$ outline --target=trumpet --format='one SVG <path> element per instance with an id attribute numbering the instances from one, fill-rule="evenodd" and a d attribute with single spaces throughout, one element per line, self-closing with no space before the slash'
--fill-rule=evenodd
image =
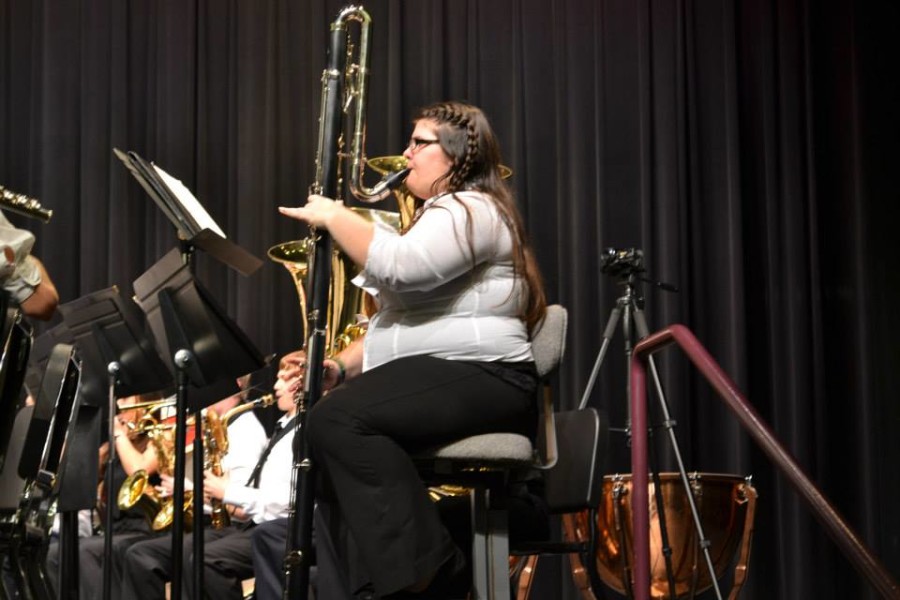
<path id="1" fill-rule="evenodd" d="M 117 412 L 120 413 L 132 410 L 147 409 L 151 412 L 158 410 L 165 407 L 174 406 L 177 401 L 173 398 L 168 398 L 166 399 L 154 400 L 122 405 L 117 403 Z"/>
<path id="2" fill-rule="evenodd" d="M 45 209 L 37 199 L 27 196 L 23 194 L 15 193 L 0 184 L 0 207 L 24 216 L 37 219 L 47 224 L 52 217 L 53 211 L 49 209 Z"/>
<path id="3" fill-rule="evenodd" d="M 175 427 L 169 423 L 161 423 L 155 415 L 161 409 L 167 406 L 173 406 L 176 401 L 172 400 L 163 400 L 147 401 L 124 405 L 117 405 L 117 417 L 126 429 L 128 438 L 133 441 L 155 430 Z"/>

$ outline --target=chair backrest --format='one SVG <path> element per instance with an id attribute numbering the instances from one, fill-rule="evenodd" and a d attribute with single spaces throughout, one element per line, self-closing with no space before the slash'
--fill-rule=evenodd
<path id="1" fill-rule="evenodd" d="M 547 307 L 545 318 L 538 325 L 532 336 L 532 350 L 537 371 L 542 378 L 546 376 L 559 365 L 564 355 L 567 326 L 567 310 L 560 305 L 555 304 Z"/>
<path id="2" fill-rule="evenodd" d="M 557 368 L 564 355 L 567 326 L 567 312 L 565 308 L 557 304 L 547 306 L 545 317 L 533 332 L 531 343 L 536 368 L 541 379 L 545 379 L 553 370 Z M 554 466 L 557 460 L 557 448 L 555 414 L 549 387 L 545 384 L 543 388 L 542 427 L 540 433 L 543 439 L 543 463 L 534 465 L 540 469 L 548 469 Z"/>
<path id="3" fill-rule="evenodd" d="M 608 421 L 605 413 L 592 408 L 557 413 L 555 417 L 556 435 L 558 442 L 558 457 L 554 466 L 544 472 L 544 497 L 551 513 L 571 512 L 599 506 L 603 482 L 604 466 L 608 443 Z"/>
<path id="4" fill-rule="evenodd" d="M 544 450 L 543 464 L 537 466 L 545 472 L 545 497 L 550 510 L 556 513 L 587 508 L 598 505 L 602 490 L 603 460 L 606 454 L 608 427 L 606 416 L 592 408 L 562 412 L 555 412 L 549 388 L 545 386 L 543 402 L 543 416 L 539 444 Z M 552 305 L 547 308 L 546 316 L 532 337 L 532 349 L 538 373 L 544 378 L 559 365 L 564 355 L 567 326 L 567 310 L 559 305 Z"/>

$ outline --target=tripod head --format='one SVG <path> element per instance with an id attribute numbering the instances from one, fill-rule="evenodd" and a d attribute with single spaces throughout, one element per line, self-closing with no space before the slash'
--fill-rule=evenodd
<path id="1" fill-rule="evenodd" d="M 634 274 L 644 272 L 643 261 L 643 250 L 635 248 L 619 249 L 609 247 L 604 249 L 601 258 L 601 272 L 611 275 L 618 278 L 628 278 Z"/>
<path id="2" fill-rule="evenodd" d="M 636 248 L 619 249 L 608 247 L 603 250 L 600 269 L 602 273 L 608 274 L 617 279 L 620 284 L 625 285 L 630 289 L 637 280 L 651 283 L 658 288 L 671 292 L 678 292 L 677 286 L 667 283 L 653 280 L 639 274 L 647 272 L 643 265 L 643 250 Z"/>

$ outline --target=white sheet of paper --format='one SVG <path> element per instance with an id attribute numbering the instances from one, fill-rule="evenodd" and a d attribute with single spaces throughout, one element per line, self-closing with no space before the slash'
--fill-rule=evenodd
<path id="1" fill-rule="evenodd" d="M 181 204 L 185 211 L 191 215 L 201 229 L 209 229 L 216 233 L 223 238 L 227 237 L 221 229 L 189 189 L 180 181 L 166 172 L 154 163 L 153 167 L 161 178 L 176 197 Z"/>

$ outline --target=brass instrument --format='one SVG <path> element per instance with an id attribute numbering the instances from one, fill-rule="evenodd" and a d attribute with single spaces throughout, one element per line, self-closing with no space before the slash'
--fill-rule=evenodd
<path id="1" fill-rule="evenodd" d="M 52 217 L 53 213 L 52 209 L 45 209 L 37 199 L 27 196 L 23 194 L 15 193 L 0 184 L 0 207 L 24 216 L 37 219 L 47 224 Z"/>
<path id="2" fill-rule="evenodd" d="M 155 531 L 162 531 L 171 524 L 171 518 L 164 515 L 171 514 L 171 498 L 161 498 L 159 492 L 149 483 L 149 475 L 144 469 L 139 469 L 127 477 L 118 491 L 117 499 L 118 507 L 122 510 L 137 508 L 147 519 Z M 153 447 L 157 457 L 157 471 L 161 474 L 171 475 L 174 468 L 174 424 L 160 422 L 150 413 L 172 403 L 166 400 L 123 405 L 119 410 L 127 410 L 145 407 L 152 407 L 147 412 L 127 423 L 129 440 L 140 435 L 146 435 Z M 189 502 L 185 501 L 186 512 L 185 527 L 190 528 L 192 522 Z"/>
<path id="3" fill-rule="evenodd" d="M 117 412 L 119 413 L 132 410 L 147 409 L 151 412 L 167 407 L 174 406 L 176 402 L 175 398 L 167 398 L 165 399 L 161 399 L 122 405 L 117 405 Z"/>
<path id="4" fill-rule="evenodd" d="M 228 452 L 229 446 L 227 427 L 235 418 L 248 411 L 260 407 L 266 407 L 272 405 L 274 401 L 274 395 L 267 394 L 250 402 L 238 405 L 227 411 L 221 418 L 214 411 L 209 411 L 204 422 L 204 441 L 206 445 L 206 462 L 204 466 L 218 476 L 223 474 L 222 459 Z M 225 509 L 221 500 L 213 498 L 210 502 L 211 506 L 211 526 L 215 529 L 221 529 L 230 525 L 230 516 Z"/>
<path id="5" fill-rule="evenodd" d="M 355 110 L 350 155 L 350 188 L 353 195 L 361 201 L 372 202 L 385 198 L 409 174 L 407 169 L 386 177 L 373 188 L 365 188 L 361 182 L 365 164 L 363 147 L 365 130 L 366 84 L 368 73 L 368 61 L 370 16 L 361 6 L 349 6 L 342 9 L 330 27 L 327 63 L 322 76 L 321 104 L 314 180 L 309 192 L 333 198 L 340 198 L 344 122 L 343 115 L 353 106 Z M 329 309 L 329 301 L 337 300 L 338 293 L 331 293 L 332 242 L 328 232 L 313 230 L 311 249 L 307 256 L 309 286 L 306 340 L 307 361 L 318 368 L 309 370 L 305 383 L 306 387 L 296 398 L 298 413 L 295 425 L 295 454 L 292 475 L 292 494 L 289 514 L 284 597 L 306 599 L 308 591 L 309 564 L 312 536 L 312 512 L 314 502 L 312 468 L 313 464 L 307 452 L 303 426 L 309 410 L 322 395 L 322 362 L 328 350 L 326 338 L 329 317 L 336 313 L 334 308 Z M 358 44 L 353 44 L 349 27 L 352 22 L 358 24 Z M 336 325 L 331 322 L 332 337 Z"/>
<path id="6" fill-rule="evenodd" d="M 325 338 L 326 356 L 331 356 L 341 351 L 364 332 L 364 323 L 367 312 L 365 304 L 365 292 L 350 282 L 360 270 L 343 252 L 333 248 L 331 264 L 332 277 L 329 283 L 329 297 Z M 299 299 L 302 322 L 305 328 L 307 320 L 307 300 L 305 290 L 308 283 L 309 263 L 314 244 L 311 238 L 281 243 L 268 249 L 269 259 L 284 265 L 293 279 Z M 353 207 L 354 212 L 373 222 L 385 224 L 398 231 L 403 216 L 393 212 Z M 307 338 L 307 333 L 304 329 L 303 338 Z"/>
<path id="7" fill-rule="evenodd" d="M 220 477 L 223 473 L 221 462 L 228 449 L 227 425 L 238 416 L 254 408 L 269 406 L 274 402 L 274 395 L 267 394 L 251 401 L 235 406 L 220 417 L 214 410 L 203 411 L 204 470 L 208 469 Z M 152 526 L 155 531 L 165 531 L 171 526 L 174 519 L 174 504 L 171 498 L 166 498 L 160 504 L 159 509 L 153 519 Z M 211 526 L 217 530 L 229 525 L 230 518 L 221 501 L 212 498 L 211 503 Z M 185 527 L 190 528 L 193 521 L 193 492 L 185 491 L 183 509 L 185 517 Z M 167 469 L 171 469 L 172 463 L 170 457 L 166 463 Z"/>
<path id="8" fill-rule="evenodd" d="M 149 474 L 140 468 L 127 477 L 118 491 L 117 500 L 118 507 L 122 510 L 136 508 L 152 523 L 160 511 L 165 501 L 161 499 L 159 493 L 149 482 Z M 172 425 L 160 424 L 150 415 L 146 414 L 140 418 L 139 424 L 135 425 L 134 432 L 147 435 L 157 455 L 157 468 L 160 473 L 170 474 L 174 464 L 173 456 L 174 442 L 174 429 Z M 130 432 L 129 437 L 134 434 Z"/>

